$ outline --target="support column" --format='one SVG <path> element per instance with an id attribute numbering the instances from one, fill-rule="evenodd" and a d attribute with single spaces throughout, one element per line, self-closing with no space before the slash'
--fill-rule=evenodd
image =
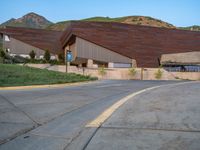
<path id="1" fill-rule="evenodd" d="M 132 66 L 133 68 L 137 68 L 137 64 L 135 59 L 132 59 Z"/>
<path id="2" fill-rule="evenodd" d="M 89 68 L 93 68 L 93 60 L 92 59 L 88 59 L 87 62 L 87 67 Z"/>
<path id="3" fill-rule="evenodd" d="M 143 80 L 143 78 L 144 68 L 141 68 L 141 80 Z"/>
<path id="4" fill-rule="evenodd" d="M 67 57 L 66 59 L 67 55 L 67 51 L 69 50 L 69 46 L 66 46 L 65 49 L 65 55 L 64 53 L 65 57 L 63 58 L 65 58 L 66 72 L 67 74 L 69 69 L 67 68 L 71 65 L 69 64 L 71 63 L 67 62 Z"/>
<path id="5" fill-rule="evenodd" d="M 78 67 L 82 67 L 82 64 L 78 64 Z"/>
<path id="6" fill-rule="evenodd" d="M 108 64 L 108 68 L 114 68 L 114 63 L 113 62 L 109 62 Z"/>

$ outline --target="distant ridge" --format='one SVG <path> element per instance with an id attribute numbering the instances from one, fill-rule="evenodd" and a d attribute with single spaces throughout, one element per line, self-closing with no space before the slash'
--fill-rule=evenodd
<path id="1" fill-rule="evenodd" d="M 196 25 L 192 26 L 186 27 L 180 27 L 179 29 L 187 30 L 196 31 L 200 31 L 200 26 Z"/>
<path id="2" fill-rule="evenodd" d="M 6 26 L 21 27 L 37 28 L 43 29 L 52 24 L 52 22 L 51 22 L 42 16 L 39 15 L 35 13 L 31 12 L 32 13 L 29 13 L 20 18 L 16 19 L 13 18 L 5 22 L 0 25 L 2 27 Z"/>
<path id="3" fill-rule="evenodd" d="M 151 17 L 143 16 L 127 16 L 125 17 L 114 18 L 104 17 L 94 17 L 81 20 L 82 21 L 91 21 L 108 22 L 116 22 L 128 24 L 139 25 L 143 25 L 156 27 L 173 28 L 177 28 L 171 24 L 168 23 Z M 53 24 L 47 27 L 47 29 L 56 30 L 64 30 L 69 21 L 62 21 L 64 22 L 59 22 L 55 24 Z"/>
<path id="4" fill-rule="evenodd" d="M 112 22 L 116 22 L 128 24 L 139 25 L 151 26 L 155 27 L 168 28 L 175 28 L 183 30 L 200 31 L 200 26 L 196 25 L 191 26 L 187 27 L 177 27 L 171 24 L 161 20 L 154 18 L 146 16 L 129 16 L 114 18 L 107 17 L 103 17 L 99 16 L 101 17 L 95 17 L 83 19 L 77 21 L 89 21 Z M 45 17 L 39 15 L 35 13 L 31 12 L 18 19 L 12 18 L 9 20 L 1 24 L 0 27 L 8 26 L 19 27 L 26 27 L 31 28 L 44 29 L 61 31 L 65 30 L 65 29 L 71 20 L 64 21 L 55 23 L 53 23 L 45 18 Z"/>

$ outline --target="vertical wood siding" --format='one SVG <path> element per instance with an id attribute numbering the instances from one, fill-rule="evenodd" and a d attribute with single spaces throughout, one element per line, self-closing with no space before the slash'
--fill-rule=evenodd
<path id="1" fill-rule="evenodd" d="M 76 39 L 76 45 L 77 57 L 91 59 L 99 61 L 107 62 L 124 63 L 130 63 L 133 61 L 130 58 L 126 57 L 115 52 L 109 50 L 105 48 L 90 42 L 85 40 L 78 37 Z"/>
<path id="2" fill-rule="evenodd" d="M 10 49 L 10 53 L 12 54 L 21 55 L 29 55 L 29 54 L 33 49 L 36 54 L 36 57 L 39 58 L 39 56 L 44 55 L 44 50 L 42 50 L 33 46 L 27 44 L 23 42 L 18 40 L 11 37 L 9 42 L 5 42 L 4 40 L 4 48 L 8 48 Z"/>

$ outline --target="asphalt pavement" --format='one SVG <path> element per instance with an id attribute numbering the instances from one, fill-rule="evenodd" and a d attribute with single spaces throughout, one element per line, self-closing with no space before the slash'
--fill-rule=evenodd
<path id="1" fill-rule="evenodd" d="M 124 97 L 130 94 L 153 86 L 164 85 L 179 83 L 179 81 L 131 81 L 109 80 L 104 80 L 82 85 L 57 88 L 45 88 L 22 90 L 7 90 L 0 91 L 0 150 L 52 150 L 77 149 L 144 149 L 150 145 L 155 145 L 149 139 L 155 138 L 169 141 L 174 137 L 182 138 L 181 131 L 187 128 L 186 137 L 189 137 L 188 142 L 194 142 L 192 149 L 200 145 L 195 146 L 195 140 L 199 140 L 199 123 L 200 123 L 198 107 L 200 106 L 198 99 L 200 91 L 199 82 L 195 83 L 189 83 L 181 85 L 173 85 L 159 88 L 137 96 L 127 102 L 119 108 L 112 115 L 101 127 L 86 127 L 86 125 L 100 115 L 105 110 Z M 148 147 L 151 148 L 157 148 L 163 146 L 162 142 L 158 142 L 158 146 Z M 167 137 L 164 136 L 168 129 L 174 134 L 167 133 Z M 146 145 L 141 142 L 147 140 Z M 180 102 L 180 108 L 176 109 Z M 176 131 L 180 134 L 178 137 Z M 168 110 L 163 109 L 168 108 Z"/>

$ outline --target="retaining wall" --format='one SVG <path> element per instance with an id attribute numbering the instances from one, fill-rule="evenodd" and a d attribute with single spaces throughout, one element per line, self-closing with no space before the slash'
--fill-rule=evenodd
<path id="1" fill-rule="evenodd" d="M 130 79 L 143 80 L 157 80 L 155 76 L 155 75 L 158 70 L 158 68 L 136 68 L 136 74 L 133 76 L 130 75 L 130 71 L 129 68 L 105 68 L 105 75 L 100 75 L 99 70 L 100 69 L 94 68 L 78 68 L 74 66 L 69 66 L 68 68 L 68 72 L 71 73 L 75 73 L 84 75 L 88 75 L 92 76 L 97 77 L 100 79 L 122 79 L 126 80 Z M 200 72 L 167 72 L 166 70 L 162 69 L 160 69 L 162 73 L 162 75 L 160 79 L 158 80 L 174 80 L 181 79 L 196 80 L 200 80 Z M 66 72 L 66 66 L 62 65 L 57 65 L 51 66 L 48 64 L 27 64 L 27 66 L 34 67 L 38 68 L 45 69 L 62 72 Z"/>

